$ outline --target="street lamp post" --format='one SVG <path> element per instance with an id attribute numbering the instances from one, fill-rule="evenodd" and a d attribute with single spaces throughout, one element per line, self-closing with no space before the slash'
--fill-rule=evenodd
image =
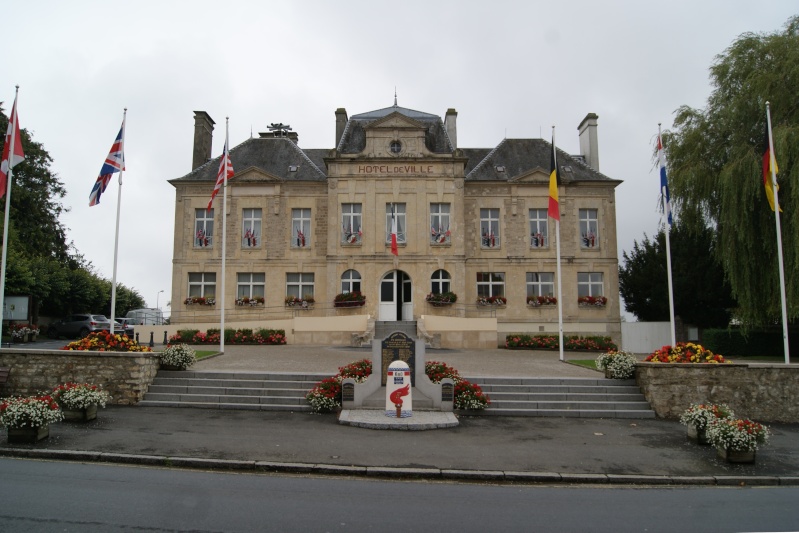
<path id="1" fill-rule="evenodd" d="M 157 294 L 156 307 L 157 310 L 160 310 L 159 303 L 160 293 L 165 292 L 164 290 L 160 290 Z M 155 322 L 157 323 L 161 322 L 159 320 L 159 313 L 157 313 Z"/>

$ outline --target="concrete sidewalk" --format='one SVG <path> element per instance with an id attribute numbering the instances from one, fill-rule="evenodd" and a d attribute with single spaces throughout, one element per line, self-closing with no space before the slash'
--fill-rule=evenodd
<path id="1" fill-rule="evenodd" d="M 731 465 L 717 458 L 715 449 L 686 441 L 685 428 L 672 420 L 477 417 L 461 416 L 458 427 L 425 431 L 383 431 L 340 425 L 335 416 L 279 412 L 112 406 L 98 411 L 98 419 L 84 424 L 61 422 L 50 427 L 50 438 L 33 445 L 9 445 L 4 435 L 0 436 L 0 455 L 70 460 L 302 473 L 557 483 L 757 485 L 799 485 L 799 425 L 772 425 L 772 441 L 757 452 L 757 462 L 752 465 Z M 339 366 L 370 355 L 366 350 L 293 346 L 289 347 L 228 347 L 225 355 L 199 362 L 193 369 L 334 373 Z M 449 362 L 464 375 L 514 375 L 596 377 L 596 372 L 560 362 L 554 352 L 429 350 L 428 359 Z M 570 354 L 571 358 L 590 359 L 594 355 Z"/>

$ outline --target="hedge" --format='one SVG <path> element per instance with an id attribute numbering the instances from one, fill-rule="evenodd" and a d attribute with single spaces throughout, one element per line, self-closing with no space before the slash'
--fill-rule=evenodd
<path id="1" fill-rule="evenodd" d="M 766 329 L 750 330 L 745 333 L 739 328 L 732 328 L 728 329 L 707 329 L 702 331 L 702 345 L 713 352 L 722 354 L 726 356 L 771 356 L 784 357 L 782 329 Z M 796 347 L 799 340 L 799 327 L 789 327 L 789 344 Z"/>

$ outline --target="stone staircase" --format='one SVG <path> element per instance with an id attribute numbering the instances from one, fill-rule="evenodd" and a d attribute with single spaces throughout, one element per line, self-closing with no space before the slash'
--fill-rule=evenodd
<path id="1" fill-rule="evenodd" d="M 470 412 L 473 416 L 512 416 L 606 418 L 655 418 L 654 413 L 633 380 L 613 380 L 601 378 L 535 378 L 467 377 L 469 381 L 479 384 L 492 400 L 487 410 Z M 161 370 L 138 406 L 148 406 L 283 411 L 311 411 L 304 395 L 317 383 L 329 375 L 313 373 L 274 373 L 202 371 L 165 371 Z M 382 390 L 367 401 L 369 408 L 384 409 L 385 394 Z M 421 410 L 431 407 L 431 400 L 414 391 L 414 408 Z"/>
<path id="2" fill-rule="evenodd" d="M 491 399 L 489 407 L 478 414 L 486 415 L 505 416 L 603 418 L 656 418 L 654 412 L 633 380 L 617 380 L 601 378 L 522 378 L 496 377 L 466 377 L 470 382 L 478 384 Z"/>
<path id="3" fill-rule="evenodd" d="M 310 406 L 305 399 L 305 395 L 316 383 L 329 376 L 328 374 L 303 373 L 267 373 L 245 372 L 191 371 L 166 371 L 160 370 L 139 406 L 184 407 L 223 409 L 286 411 L 311 411 Z"/>

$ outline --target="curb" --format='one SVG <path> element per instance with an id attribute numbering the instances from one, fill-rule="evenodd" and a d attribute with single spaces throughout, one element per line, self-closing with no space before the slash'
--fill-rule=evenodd
<path id="1" fill-rule="evenodd" d="M 213 459 L 68 450 L 41 450 L 17 448 L 0 448 L 0 457 L 9 457 L 117 464 L 125 464 L 208 470 L 265 472 L 341 476 L 361 476 L 370 478 L 430 480 L 479 481 L 532 484 L 575 484 L 636 485 L 759 486 L 799 486 L 799 476 L 692 476 L 636 475 L 510 471 L 492 470 L 456 470 L 452 469 L 385 467 L 304 463 L 287 463 L 266 461 Z"/>

